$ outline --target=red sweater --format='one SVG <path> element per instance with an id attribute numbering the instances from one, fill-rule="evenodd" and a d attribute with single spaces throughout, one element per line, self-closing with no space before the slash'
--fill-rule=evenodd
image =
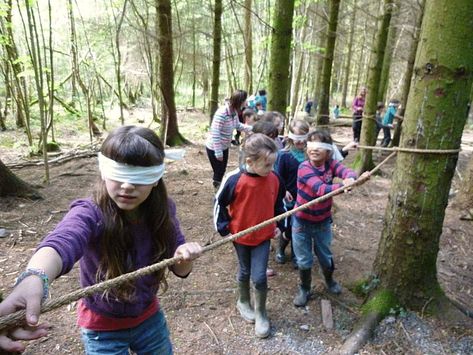
<path id="1" fill-rule="evenodd" d="M 274 171 L 265 177 L 249 173 L 244 170 L 237 169 L 227 174 L 216 196 L 214 208 L 214 221 L 216 230 L 223 236 L 236 233 L 258 224 L 284 212 L 283 199 L 285 192 L 284 186 L 281 182 L 279 177 Z M 234 242 L 244 245 L 255 246 L 273 237 L 276 225 L 274 223 L 259 230 L 239 238 Z M 283 221 L 277 225 L 282 230 L 283 228 Z"/>

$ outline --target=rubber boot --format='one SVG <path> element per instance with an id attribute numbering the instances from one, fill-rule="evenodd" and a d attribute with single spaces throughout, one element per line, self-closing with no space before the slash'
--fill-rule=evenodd
<path id="1" fill-rule="evenodd" d="M 255 289 L 255 335 L 260 338 L 265 338 L 269 336 L 270 332 L 270 323 L 267 314 L 266 309 L 267 289 L 263 290 L 259 290 Z"/>
<path id="2" fill-rule="evenodd" d="M 342 290 L 342 289 L 338 282 L 333 279 L 334 265 L 333 260 L 332 263 L 332 267 L 327 269 L 326 268 L 322 268 L 323 275 L 325 279 L 326 286 L 329 292 L 336 295 L 341 294 Z"/>
<path id="3" fill-rule="evenodd" d="M 304 269 L 299 269 L 300 280 L 301 282 L 299 286 L 298 294 L 296 296 L 293 301 L 294 305 L 298 307 L 304 307 L 307 303 L 310 295 L 311 283 L 311 269 L 303 270 Z"/>
<path id="4" fill-rule="evenodd" d="M 287 246 L 289 243 L 289 241 L 284 238 L 282 234 L 281 234 L 278 239 L 278 245 L 276 253 L 275 259 L 278 264 L 284 264 L 286 261 L 285 250 Z"/>
<path id="5" fill-rule="evenodd" d="M 249 323 L 255 323 L 255 315 L 254 310 L 251 305 L 250 296 L 250 281 L 239 281 L 238 286 L 239 296 L 237 302 L 237 308 L 239 312 L 243 319 Z"/>

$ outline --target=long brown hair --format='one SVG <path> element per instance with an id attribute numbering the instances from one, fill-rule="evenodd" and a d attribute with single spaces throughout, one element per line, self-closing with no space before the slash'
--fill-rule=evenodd
<path id="1" fill-rule="evenodd" d="M 100 265 L 97 272 L 97 279 L 110 279 L 134 270 L 133 266 L 128 265 L 129 254 L 133 249 L 134 241 L 131 232 L 131 225 L 125 214 L 108 195 L 104 181 L 101 180 L 93 196 L 103 215 L 103 232 L 100 243 Z M 164 146 L 156 134 L 150 129 L 134 126 L 122 126 L 110 133 L 102 145 L 101 154 L 117 162 L 138 166 L 152 166 L 162 164 L 164 159 Z M 176 232 L 169 214 L 167 191 L 162 178 L 151 191 L 147 199 L 138 207 L 140 218 L 149 229 L 152 236 L 153 258 L 153 263 L 172 256 L 172 246 L 175 245 Z M 132 300 L 134 293 L 133 281 L 110 292 L 115 296 L 125 300 Z M 157 283 L 163 283 L 166 289 L 165 275 L 164 270 L 156 272 Z"/>

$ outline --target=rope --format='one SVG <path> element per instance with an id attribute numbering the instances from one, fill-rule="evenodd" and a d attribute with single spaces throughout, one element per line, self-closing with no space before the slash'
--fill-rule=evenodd
<path id="1" fill-rule="evenodd" d="M 182 256 L 170 258 L 146 267 L 119 276 L 72 292 L 54 299 L 49 300 L 44 303 L 41 308 L 41 313 L 45 313 L 80 299 L 105 290 L 128 282 L 133 279 L 150 274 L 181 261 L 182 261 Z M 245 235 L 265 227 L 273 223 L 284 219 L 299 211 L 306 209 L 314 204 L 322 202 L 334 196 L 342 193 L 366 182 L 370 178 L 367 176 L 358 179 L 351 183 L 307 203 L 277 216 L 218 241 L 201 249 L 203 254 L 235 240 Z M 15 325 L 24 324 L 26 315 L 26 310 L 22 310 L 0 317 L 0 331 Z M 395 156 L 397 152 L 393 152 L 374 168 L 369 172 L 373 174 L 390 159 Z"/>
<path id="2" fill-rule="evenodd" d="M 408 153 L 431 154 L 454 154 L 458 153 L 462 150 L 460 149 L 448 149 L 444 150 L 432 149 L 425 149 L 409 148 L 395 147 L 391 148 L 385 147 L 370 146 L 362 145 L 358 145 L 358 148 L 361 149 L 375 150 L 386 151 L 399 152 Z"/>

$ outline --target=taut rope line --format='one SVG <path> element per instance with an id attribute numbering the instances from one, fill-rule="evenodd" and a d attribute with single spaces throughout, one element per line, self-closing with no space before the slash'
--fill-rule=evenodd
<path id="1" fill-rule="evenodd" d="M 397 152 L 408 153 L 431 154 L 454 154 L 458 153 L 462 150 L 460 149 L 448 149 L 444 150 L 432 149 L 405 148 L 401 147 L 394 147 L 390 148 L 386 147 L 370 146 L 362 145 L 358 145 L 357 148 L 361 149 L 374 150 L 386 151 Z"/>
<path id="2" fill-rule="evenodd" d="M 41 313 L 45 313 L 77 300 L 105 290 L 114 286 L 118 286 L 136 278 L 153 273 L 159 270 L 172 265 L 182 260 L 182 257 L 173 257 L 143 268 L 119 276 L 72 292 L 54 299 L 49 300 L 44 303 L 41 308 Z M 370 177 L 364 177 L 358 179 L 353 182 L 307 203 L 263 222 L 252 227 L 246 229 L 202 248 L 202 254 L 219 247 L 224 244 L 231 242 L 245 235 L 288 217 L 297 212 L 306 209 L 314 204 L 322 202 L 351 188 L 362 184 L 367 181 Z M 26 310 L 22 310 L 0 317 L 0 331 L 15 325 L 24 324 L 26 315 Z M 375 172 L 391 158 L 395 156 L 397 152 L 393 152 L 374 168 L 370 171 L 371 175 Z"/>

